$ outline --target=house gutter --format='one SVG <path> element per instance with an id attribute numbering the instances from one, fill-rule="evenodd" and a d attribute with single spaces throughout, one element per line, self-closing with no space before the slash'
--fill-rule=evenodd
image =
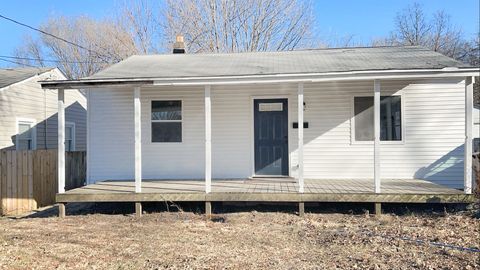
<path id="1" fill-rule="evenodd" d="M 424 69 L 402 70 L 361 71 L 322 73 L 275 74 L 271 75 L 251 75 L 229 76 L 194 77 L 172 78 L 118 78 L 69 80 L 41 81 L 42 88 L 59 89 L 96 88 L 102 86 L 144 86 L 148 85 L 163 86 L 183 86 L 221 85 L 242 84 L 286 83 L 313 82 L 347 81 L 356 80 L 393 80 L 410 79 L 433 78 L 460 77 L 480 76 L 480 72 L 479 68 L 444 68 L 442 69 Z"/>

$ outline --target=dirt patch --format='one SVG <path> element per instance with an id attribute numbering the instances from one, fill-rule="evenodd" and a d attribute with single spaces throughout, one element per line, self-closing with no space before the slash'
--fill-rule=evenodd
<path id="1" fill-rule="evenodd" d="M 454 247 L 480 248 L 480 221 L 468 215 L 456 214 L 437 215 L 433 214 L 426 215 L 412 214 L 400 216 L 394 215 L 384 215 L 378 218 L 370 215 L 330 214 L 307 214 L 302 218 L 290 213 L 263 213 L 254 211 L 216 215 L 216 222 L 206 221 L 202 215 L 191 213 L 153 213 L 137 218 L 129 214 L 92 214 L 87 212 L 61 219 L 53 217 L 16 219 L 0 218 L 0 269 L 167 269 L 322 269 L 478 269 L 480 265 L 479 253 L 458 249 Z"/>

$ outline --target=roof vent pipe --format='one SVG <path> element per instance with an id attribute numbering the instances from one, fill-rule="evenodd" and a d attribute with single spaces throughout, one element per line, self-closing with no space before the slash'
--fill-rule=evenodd
<path id="1" fill-rule="evenodd" d="M 183 35 L 177 35 L 176 37 L 176 41 L 173 45 L 173 54 L 184 54 L 185 52 L 185 46 L 184 39 Z"/>

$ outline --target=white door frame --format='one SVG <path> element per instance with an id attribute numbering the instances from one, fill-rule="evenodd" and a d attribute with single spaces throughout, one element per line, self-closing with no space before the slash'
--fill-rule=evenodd
<path id="1" fill-rule="evenodd" d="M 251 166 L 251 177 L 268 177 L 268 175 L 255 175 L 255 142 L 254 138 L 255 134 L 254 123 L 254 101 L 258 99 L 287 99 L 287 110 L 288 108 L 287 116 L 288 120 L 287 126 L 288 140 L 287 144 L 288 152 L 288 176 L 281 176 L 275 175 L 270 177 L 292 177 L 291 166 L 292 153 L 291 152 L 292 147 L 291 146 L 292 128 L 290 124 L 291 122 L 291 106 L 291 102 L 292 96 L 287 94 L 288 95 L 256 95 L 250 96 L 250 117 L 251 121 L 250 126 L 251 131 L 250 132 L 250 144 L 251 158 L 250 162 Z"/>

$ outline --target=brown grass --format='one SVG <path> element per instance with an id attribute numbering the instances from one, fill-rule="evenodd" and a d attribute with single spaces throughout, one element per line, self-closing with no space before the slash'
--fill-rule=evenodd
<path id="1" fill-rule="evenodd" d="M 290 213 L 261 213 L 253 211 L 220 215 L 222 222 L 205 221 L 203 216 L 190 213 L 155 213 L 136 218 L 131 215 L 112 215 L 96 214 L 69 216 L 64 220 L 53 217 L 16 219 L 0 218 L 0 269 L 218 269 L 409 269 L 413 268 L 428 269 L 480 269 L 479 253 L 470 252 L 401 240 L 401 237 L 444 243 L 458 246 L 479 248 L 480 221 L 466 215 L 427 216 L 409 215 L 404 216 L 384 215 L 378 218 L 367 215 L 325 214 L 306 214 L 303 219 Z"/>

